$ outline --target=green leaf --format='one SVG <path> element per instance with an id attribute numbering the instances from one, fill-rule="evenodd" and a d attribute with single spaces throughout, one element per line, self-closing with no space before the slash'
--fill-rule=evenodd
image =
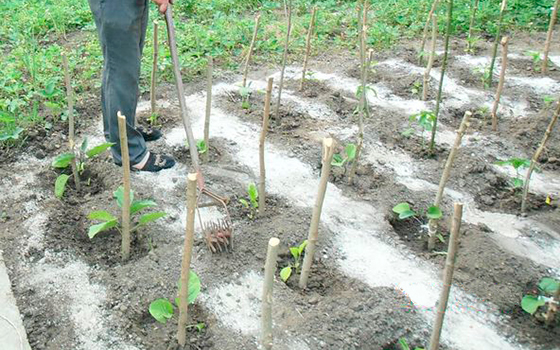
<path id="1" fill-rule="evenodd" d="M 285 267 L 281 270 L 280 275 L 281 279 L 285 282 L 289 279 L 292 273 L 292 269 L 291 266 L 286 266 L 288 267 Z"/>
<path id="2" fill-rule="evenodd" d="M 430 219 L 439 219 L 442 217 L 442 213 L 441 209 L 437 206 L 430 206 L 427 211 L 427 217 Z"/>
<path id="3" fill-rule="evenodd" d="M 86 156 L 89 158 L 91 158 L 105 151 L 114 145 L 116 143 L 104 143 L 102 144 L 97 146 L 91 149 L 86 152 Z"/>
<path id="4" fill-rule="evenodd" d="M 141 226 L 159 219 L 167 215 L 165 212 L 155 212 L 151 213 L 148 213 L 143 215 L 139 218 L 139 222 L 138 225 Z"/>
<path id="5" fill-rule="evenodd" d="M 398 214 L 402 213 L 403 212 L 410 211 L 411 209 L 409 204 L 405 202 L 397 204 L 395 207 L 393 207 L 392 211 Z"/>
<path id="6" fill-rule="evenodd" d="M 66 187 L 67 182 L 70 176 L 65 174 L 60 174 L 62 175 L 58 176 L 55 182 L 55 196 L 60 199 L 63 195 Z"/>
<path id="7" fill-rule="evenodd" d="M 240 200 L 239 198 L 239 202 L 246 208 L 250 207 L 249 206 L 249 204 L 246 199 L 241 198 Z"/>
<path id="8" fill-rule="evenodd" d="M 401 338 L 400 338 L 398 342 L 399 342 L 399 346 L 400 345 L 402 350 L 410 350 L 410 348 L 406 340 L 407 339 Z"/>
<path id="9" fill-rule="evenodd" d="M 512 181 L 512 186 L 515 188 L 522 188 L 524 183 L 524 180 L 517 178 L 513 178 Z"/>
<path id="10" fill-rule="evenodd" d="M 207 146 L 205 141 L 203 140 L 198 140 L 196 144 L 197 149 L 200 154 L 204 154 L 207 150 Z"/>
<path id="11" fill-rule="evenodd" d="M 88 216 L 88 219 L 95 220 L 106 221 L 110 221 L 117 220 L 117 218 L 113 216 L 113 215 L 106 211 L 93 211 L 95 212 L 91 212 Z"/>
<path id="12" fill-rule="evenodd" d="M 250 183 L 247 190 L 249 195 L 250 200 L 254 207 L 257 207 L 258 205 L 258 191 L 257 187 L 254 183 Z"/>
<path id="13" fill-rule="evenodd" d="M 81 152 L 84 153 L 86 152 L 88 144 L 88 140 L 86 136 L 82 142 L 81 146 L 80 147 Z"/>
<path id="14" fill-rule="evenodd" d="M 113 228 L 117 226 L 118 222 L 117 220 L 111 220 L 113 221 L 109 221 L 94 225 L 90 226 L 88 233 L 89 238 L 92 239 L 99 233 Z"/>
<path id="15" fill-rule="evenodd" d="M 138 212 L 143 209 L 147 208 L 148 207 L 152 207 L 157 206 L 156 202 L 152 200 L 137 200 L 133 202 L 132 203 L 130 207 L 130 214 L 132 215 Z"/>
<path id="16" fill-rule="evenodd" d="M 560 282 L 559 281 L 552 278 L 546 277 L 542 279 L 541 280 L 538 286 L 540 290 L 541 290 L 546 294 L 553 295 L 560 286 Z"/>
<path id="17" fill-rule="evenodd" d="M 71 162 L 75 157 L 76 156 L 72 153 L 63 153 L 55 158 L 52 163 L 51 165 L 56 168 L 64 168 L 68 167 Z"/>
<path id="18" fill-rule="evenodd" d="M 533 315 L 537 310 L 539 307 L 545 305 L 546 302 L 543 298 L 531 295 L 525 295 L 522 300 L 521 303 L 522 309 L 527 312 Z"/>
<path id="19" fill-rule="evenodd" d="M 404 136 L 406 137 L 410 137 L 414 132 L 414 129 L 413 128 L 409 128 L 407 129 L 400 134 Z"/>
<path id="20" fill-rule="evenodd" d="M 345 150 L 348 162 L 349 161 L 351 161 L 355 159 L 356 155 L 357 146 L 354 144 L 351 143 L 346 145 Z"/>
<path id="21" fill-rule="evenodd" d="M 300 245 L 298 249 L 299 249 L 299 251 L 300 255 L 301 255 L 307 246 L 308 242 L 308 240 L 304 240 Z"/>
<path id="22" fill-rule="evenodd" d="M 159 322 L 164 324 L 172 317 L 174 313 L 173 306 L 169 300 L 162 298 L 154 301 L 150 304 L 149 309 L 150 314 Z"/>
<path id="23" fill-rule="evenodd" d="M 341 155 L 339 154 L 334 154 L 331 163 L 332 166 L 342 167 L 346 161 L 346 159 L 343 159 Z"/>
<path id="24" fill-rule="evenodd" d="M 298 248 L 299 247 L 290 247 L 289 249 L 294 259 L 294 260 L 298 260 L 299 256 L 300 256 L 300 252 Z"/>
<path id="25" fill-rule="evenodd" d="M 188 304 L 193 304 L 196 299 L 200 293 L 201 289 L 201 284 L 200 280 L 198 276 L 193 270 L 189 270 L 189 281 L 188 296 L 187 298 Z M 180 301 L 178 297 L 174 299 L 178 307 L 180 305 Z M 181 283 L 180 279 L 177 283 L 178 290 L 180 291 L 181 287 Z"/>
<path id="26" fill-rule="evenodd" d="M 408 218 L 416 216 L 416 213 L 414 211 L 410 210 L 402 212 L 399 215 L 399 219 L 403 220 Z"/>
<path id="27" fill-rule="evenodd" d="M 124 200 L 124 188 L 122 185 L 118 187 L 118 188 L 114 193 L 114 197 L 117 201 L 118 206 L 121 208 L 122 208 Z M 130 203 L 133 203 L 134 201 L 134 191 L 130 190 Z"/>
<path id="28" fill-rule="evenodd" d="M 445 243 L 445 240 L 442 234 L 441 233 L 437 233 L 436 236 L 439 239 L 441 243 Z"/>
<path id="29" fill-rule="evenodd" d="M 242 104 L 242 108 L 245 109 L 250 109 L 250 103 L 247 101 L 243 101 Z"/>

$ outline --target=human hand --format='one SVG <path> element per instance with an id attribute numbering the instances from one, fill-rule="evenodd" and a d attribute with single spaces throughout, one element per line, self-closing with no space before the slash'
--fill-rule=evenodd
<path id="1" fill-rule="evenodd" d="M 173 4 L 173 0 L 152 0 L 158 7 L 160 13 L 164 14 L 166 11 L 169 4 Z"/>

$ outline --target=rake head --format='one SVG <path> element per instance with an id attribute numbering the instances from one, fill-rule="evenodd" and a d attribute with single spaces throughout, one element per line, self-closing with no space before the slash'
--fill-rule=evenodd
<path id="1" fill-rule="evenodd" d="M 205 189 L 203 189 L 200 193 L 198 200 L 197 209 L 200 224 L 208 247 L 212 253 L 228 251 L 233 249 L 233 227 L 227 207 L 227 199 L 219 196 Z M 226 216 L 217 220 L 204 222 L 202 219 L 199 208 L 213 205 L 221 207 Z M 200 200 L 204 195 L 211 198 L 213 202 L 201 204 Z"/>

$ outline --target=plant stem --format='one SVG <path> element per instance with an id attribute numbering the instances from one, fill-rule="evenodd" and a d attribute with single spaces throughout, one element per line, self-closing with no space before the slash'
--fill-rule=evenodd
<path id="1" fill-rule="evenodd" d="M 558 7 L 560 6 L 560 0 L 555 0 L 554 7 L 551 16 L 545 44 L 544 53 L 541 70 L 542 74 L 548 74 L 548 56 L 554 28 L 557 18 Z"/>
<path id="2" fill-rule="evenodd" d="M 507 0 L 502 0 L 502 2 L 499 16 L 498 21 L 497 32 L 495 38 L 492 54 L 491 64 L 490 64 L 488 77 L 487 84 L 490 87 L 492 83 L 493 76 L 493 72 L 496 58 L 498 45 L 500 36 L 501 36 L 501 27 L 504 13 L 505 13 L 506 8 L 507 4 Z"/>
<path id="3" fill-rule="evenodd" d="M 528 194 L 529 190 L 529 186 L 531 175 L 535 168 L 539 158 L 543 151 L 550 136 L 555 124 L 557 121 L 560 114 L 560 102 L 558 102 L 557 107 L 554 114 L 552 119 L 549 124 L 546 130 L 543 138 L 540 145 L 531 159 L 531 163 L 527 172 L 525 179 L 523 193 L 521 211 L 523 214 L 526 210 L 526 201 Z"/>
<path id="4" fill-rule="evenodd" d="M 436 102 L 436 106 L 434 114 L 435 116 L 434 124 L 432 130 L 431 140 L 430 147 L 430 153 L 434 154 L 435 138 L 437 130 L 437 125 L 440 107 L 442 95 L 443 87 L 443 83 L 448 60 L 449 46 L 451 27 L 452 16 L 453 6 L 453 0 L 448 0 L 447 20 L 447 24 L 445 42 L 444 54 L 443 61 L 441 69 L 441 74 Z"/>
<path id="5" fill-rule="evenodd" d="M 428 62 L 423 78 L 423 83 L 422 100 L 426 102 L 428 95 L 430 73 L 435 59 L 435 54 L 437 34 L 437 16 L 434 14 L 432 17 L 432 31 L 431 46 L 429 58 Z"/>
<path id="6" fill-rule="evenodd" d="M 440 207 L 445 187 L 450 175 L 454 160 L 462 141 L 462 139 L 469 125 L 469 121 L 472 115 L 471 111 L 466 111 L 457 133 L 454 144 L 446 161 L 440 181 L 434 205 L 435 206 Z M 436 236 L 438 228 L 438 219 L 429 219 L 429 235 L 428 250 L 432 250 L 435 248 Z"/>
<path id="7" fill-rule="evenodd" d="M 157 113 L 156 104 L 156 80 L 157 72 L 158 50 L 158 22 L 153 20 L 153 62 L 151 76 L 150 101 L 151 99 L 151 112 L 152 116 Z"/>
<path id="8" fill-rule="evenodd" d="M 558 312 L 560 300 L 560 288 L 558 288 L 554 294 L 552 302 L 549 302 L 547 312 L 545 316 L 545 323 L 548 325 L 552 325 L 556 317 L 556 313 Z"/>
<path id="9" fill-rule="evenodd" d="M 432 21 L 432 17 L 439 3 L 439 0 L 434 0 L 433 2 L 424 26 L 422 39 L 420 53 L 420 60 L 419 62 L 422 66 L 423 62 L 423 56 L 425 45 L 427 40 L 428 30 L 430 26 L 430 22 Z"/>
<path id="10" fill-rule="evenodd" d="M 130 247 L 131 243 L 130 228 L 130 172 L 130 164 L 127 134 L 126 130 L 127 126 L 126 117 L 122 115 L 120 111 L 118 111 L 118 124 L 120 137 L 121 154 L 123 173 L 123 185 L 124 191 L 122 209 L 122 243 L 121 248 L 123 261 L 129 260 L 130 255 Z"/>
<path id="11" fill-rule="evenodd" d="M 454 212 L 452 224 L 448 250 L 444 272 L 443 286 L 438 304 L 436 319 L 430 342 L 429 350 L 437 350 L 439 346 L 439 339 L 441 334 L 443 322 L 446 310 L 451 287 L 454 270 L 460 230 L 462 216 L 463 204 L 456 203 L 454 206 Z"/>
<path id="12" fill-rule="evenodd" d="M 480 0 L 475 0 L 474 6 L 473 8 L 471 17 L 470 22 L 468 36 L 469 39 L 473 37 L 474 25 L 476 17 L 476 13 L 478 9 L 479 1 Z M 472 49 L 470 40 L 467 43 L 467 51 L 469 51 Z"/>
<path id="13" fill-rule="evenodd" d="M 318 230 L 322 208 L 324 200 L 331 168 L 331 164 L 334 153 L 335 143 L 332 138 L 327 138 L 323 140 L 323 148 L 322 169 L 317 198 L 313 209 L 313 213 L 308 236 L 308 243 L 306 247 L 299 283 L 299 288 L 306 288 L 309 275 L 318 238 Z"/>
<path id="14" fill-rule="evenodd" d="M 273 85 L 273 78 L 269 78 L 267 86 L 265 99 L 264 103 L 263 124 L 259 142 L 259 160 L 260 166 L 259 195 L 259 215 L 263 215 L 265 211 L 266 201 L 266 192 L 265 188 L 266 182 L 265 157 L 265 140 L 268 129 L 269 124 L 270 106 L 271 97 Z"/>
<path id="15" fill-rule="evenodd" d="M 211 114 L 212 100 L 212 95 L 213 73 L 213 59 L 211 55 L 208 56 L 207 79 L 207 85 L 206 94 L 207 92 L 206 101 L 206 106 L 204 128 L 204 140 L 206 147 L 206 151 L 203 155 L 203 161 L 208 163 L 209 152 L 210 154 L 209 135 L 209 126 Z"/>
<path id="16" fill-rule="evenodd" d="M 189 276 L 192 254 L 194 231 L 195 212 L 197 197 L 197 173 L 190 173 L 187 177 L 187 216 L 184 246 L 182 261 L 179 294 L 179 315 L 177 336 L 178 342 L 183 347 L 186 343 L 186 331 L 188 307 L 188 296 Z"/>
<path id="17" fill-rule="evenodd" d="M 272 296 L 274 276 L 276 271 L 276 263 L 278 251 L 278 247 L 280 242 L 278 238 L 273 237 L 269 240 L 266 259 L 262 298 L 262 313 L 261 317 L 262 345 L 267 350 L 272 349 L 273 344 L 272 327 Z"/>
<path id="18" fill-rule="evenodd" d="M 283 88 L 284 76 L 287 58 L 291 31 L 292 21 L 292 0 L 285 0 L 284 3 L 287 16 L 287 30 L 283 56 L 282 60 L 282 64 L 277 101 L 275 108 L 274 116 L 279 119 L 279 113 L 281 100 L 281 96 Z"/>
<path id="19" fill-rule="evenodd" d="M 74 114 L 74 110 L 73 89 L 72 89 L 70 73 L 67 56 L 63 50 L 62 54 L 62 59 L 65 78 L 65 83 L 67 92 L 68 112 L 69 134 L 68 132 L 69 144 L 70 153 L 75 154 L 75 135 Z M 75 184 L 76 189 L 78 192 L 81 190 L 81 186 L 80 179 L 76 164 L 76 157 L 74 157 L 71 162 L 71 167 L 73 175 L 73 179 Z"/>
<path id="20" fill-rule="evenodd" d="M 258 31 L 260 20 L 260 14 L 258 14 L 255 18 L 255 23 L 254 30 L 248 54 L 245 63 L 243 79 L 242 84 L 243 87 L 246 87 L 247 78 L 249 67 L 250 62 L 254 48 L 255 43 L 257 38 Z"/>
<path id="21" fill-rule="evenodd" d="M 498 121 L 497 112 L 504 84 L 506 71 L 508 62 L 508 40 L 509 40 L 507 36 L 503 37 L 501 42 L 502 48 L 502 65 L 500 74 L 499 81 L 491 114 L 492 118 L 492 130 L 497 132 L 497 127 Z"/>
<path id="22" fill-rule="evenodd" d="M 309 56 L 311 48 L 311 41 L 316 13 L 316 6 L 313 6 L 311 14 L 311 18 L 308 30 L 306 41 L 306 48 L 303 65 L 302 72 L 302 76 L 300 85 L 299 90 L 302 91 L 304 86 L 305 77 L 307 69 L 308 61 Z"/>

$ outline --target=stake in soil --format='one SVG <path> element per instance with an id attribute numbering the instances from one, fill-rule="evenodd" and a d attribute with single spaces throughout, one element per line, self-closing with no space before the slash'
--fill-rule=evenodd
<path id="1" fill-rule="evenodd" d="M 549 53 L 550 45 L 552 38 L 554 27 L 557 20 L 558 6 L 560 6 L 560 0 L 556 0 L 554 4 L 553 10 L 551 16 L 545 44 L 544 52 L 544 56 L 542 62 L 541 70 L 543 74 L 548 74 L 548 57 Z"/>
<path id="2" fill-rule="evenodd" d="M 69 148 L 71 153 L 75 155 L 75 136 L 74 113 L 74 100 L 69 67 L 66 53 L 64 51 L 61 53 L 65 78 L 65 83 L 67 92 L 68 110 L 68 114 L 69 132 L 68 136 L 69 140 Z M 79 191 L 81 190 L 80 178 L 77 170 L 76 157 L 74 157 L 71 162 L 71 167 L 76 190 Z"/>
<path id="3" fill-rule="evenodd" d="M 212 56 L 208 56 L 207 78 L 206 95 L 206 106 L 204 128 L 204 143 L 207 151 L 202 154 L 203 159 L 204 163 L 208 161 L 210 151 L 209 138 L 209 126 L 211 114 L 212 100 L 213 71 L 213 60 Z"/>
<path id="4" fill-rule="evenodd" d="M 423 86 L 422 97 L 423 101 L 426 101 L 428 96 L 429 82 L 430 74 L 435 58 L 435 54 L 437 34 L 437 16 L 434 14 L 432 17 L 431 47 L 427 66 L 423 78 Z"/>
<path id="5" fill-rule="evenodd" d="M 506 8 L 507 4 L 507 0 L 502 0 L 498 21 L 497 28 L 497 32 L 494 41 L 491 63 L 489 68 L 489 72 L 487 80 L 487 85 L 489 88 L 492 84 L 493 75 L 495 62 L 497 54 L 498 45 L 501 34 L 501 29 L 503 18 Z"/>
<path id="6" fill-rule="evenodd" d="M 265 158 L 265 143 L 266 135 L 268 131 L 270 110 L 270 104 L 273 85 L 273 78 L 269 78 L 268 81 L 264 105 L 263 121 L 263 125 L 260 137 L 259 144 L 259 156 L 260 168 L 259 191 L 258 189 L 259 197 L 259 209 L 258 211 L 259 215 L 263 215 L 265 211 L 266 201 L 266 193 L 265 189 L 266 181 Z"/>
<path id="7" fill-rule="evenodd" d="M 278 253 L 279 239 L 274 237 L 269 240 L 266 259 L 262 298 L 262 307 L 261 324 L 262 340 L 261 338 L 262 346 L 266 349 L 272 349 L 273 344 L 272 327 L 272 297 L 274 276 L 277 268 L 276 263 Z"/>
<path id="8" fill-rule="evenodd" d="M 124 191 L 122 209 L 122 243 L 121 247 L 122 259 L 125 261 L 129 259 L 130 255 L 131 236 L 130 235 L 130 194 L 131 190 L 130 185 L 130 164 L 128 144 L 126 127 L 127 127 L 126 117 L 122 115 L 120 111 L 118 113 L 118 125 L 119 129 L 123 175 L 123 185 Z"/>
<path id="9" fill-rule="evenodd" d="M 189 272 L 191 263 L 194 232 L 195 211 L 197 198 L 197 173 L 190 173 L 187 177 L 187 221 L 181 271 L 179 295 L 179 316 L 177 336 L 178 343 L 183 347 L 186 343 L 186 329 L 187 323 L 188 301 Z"/>
<path id="10" fill-rule="evenodd" d="M 497 127 L 498 121 L 497 112 L 504 84 L 506 71 L 508 62 L 508 40 L 509 40 L 507 36 L 503 37 L 501 42 L 502 48 L 502 64 L 499 81 L 491 114 L 492 118 L 492 130 L 497 132 Z"/>
<path id="11" fill-rule="evenodd" d="M 439 0 L 434 0 L 433 2 L 424 26 L 422 39 L 420 51 L 419 56 L 419 62 L 422 66 L 423 62 L 424 52 L 425 46 L 427 39 L 428 31 L 430 26 L 430 22 L 432 22 L 432 18 L 439 3 Z"/>
<path id="12" fill-rule="evenodd" d="M 157 72 L 158 50 L 158 22 L 154 20 L 153 25 L 153 62 L 151 76 L 150 98 L 151 104 L 151 115 L 154 116 L 157 114 L 156 103 L 156 94 L 155 90 L 156 88 Z"/>
<path id="13" fill-rule="evenodd" d="M 478 9 L 479 1 L 480 0 L 475 0 L 475 2 L 472 11 L 469 28 L 467 44 L 467 48 L 466 51 L 471 53 L 474 49 L 472 39 L 473 41 L 474 25 L 476 18 L 476 13 Z"/>
<path id="14" fill-rule="evenodd" d="M 287 14 L 287 30 L 283 56 L 282 61 L 282 65 L 279 86 L 277 101 L 274 112 L 274 115 L 277 119 L 279 116 L 279 112 L 281 101 L 281 96 L 283 88 L 284 76 L 287 58 L 291 31 L 292 21 L 292 0 L 284 1 L 286 16 Z"/>
<path id="15" fill-rule="evenodd" d="M 261 14 L 258 14 L 255 19 L 255 23 L 254 30 L 252 38 L 250 45 L 249 52 L 247 53 L 247 57 L 245 61 L 245 65 L 244 70 L 242 85 L 244 87 L 246 87 L 247 78 L 249 67 L 250 62 L 254 48 L 254 47 L 257 37 L 259 27 L 260 19 Z"/>
<path id="16" fill-rule="evenodd" d="M 299 288 L 306 288 L 316 246 L 318 238 L 318 229 L 324 200 L 330 173 L 332 159 L 334 154 L 335 144 L 334 140 L 331 138 L 327 138 L 323 140 L 323 147 L 322 170 L 316 202 L 314 206 L 311 223 L 308 236 L 308 243 L 305 251 L 305 255 L 302 267 L 299 283 Z"/>
<path id="17" fill-rule="evenodd" d="M 437 350 L 439 346 L 439 341 L 441 333 L 451 287 L 454 270 L 461 224 L 463 204 L 456 203 L 454 206 L 454 212 L 448 249 L 443 279 L 443 286 L 438 304 L 436 319 L 430 342 L 429 350 Z"/>
<path id="18" fill-rule="evenodd" d="M 301 91 L 303 90 L 305 78 L 306 78 L 306 74 L 308 62 L 308 60 L 311 48 L 311 40 L 313 32 L 314 25 L 316 13 L 316 6 L 313 6 L 311 14 L 311 18 L 308 30 L 306 41 L 306 48 L 302 71 L 302 76 L 299 89 Z"/>

